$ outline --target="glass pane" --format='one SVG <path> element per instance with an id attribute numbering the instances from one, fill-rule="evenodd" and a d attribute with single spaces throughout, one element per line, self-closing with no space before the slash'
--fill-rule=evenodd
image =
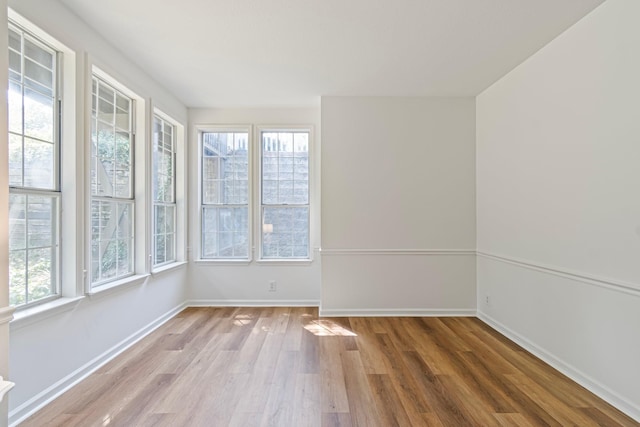
<path id="1" fill-rule="evenodd" d="M 263 258 L 309 258 L 309 224 L 308 207 L 264 207 L 263 214 L 262 237 L 262 254 Z"/>
<path id="2" fill-rule="evenodd" d="M 175 249 L 175 235 L 173 234 L 167 234 L 165 237 L 165 248 L 166 252 L 165 257 L 165 262 L 171 261 L 175 261 L 176 260 Z"/>
<path id="3" fill-rule="evenodd" d="M 49 247 L 53 246 L 54 210 L 55 200 L 50 197 L 28 196 L 28 245 L 30 248 Z"/>
<path id="4" fill-rule="evenodd" d="M 35 44 L 31 41 L 25 38 L 25 56 L 31 59 L 35 62 L 49 70 L 53 70 L 53 63 L 54 57 L 52 53 Z"/>
<path id="5" fill-rule="evenodd" d="M 125 276 L 133 272 L 133 203 L 123 203 L 92 200 L 92 207 L 92 278 L 94 283 Z"/>
<path id="6" fill-rule="evenodd" d="M 115 123 L 117 128 L 121 130 L 129 132 L 130 128 L 130 116 L 128 112 L 118 108 L 115 115 L 116 119 Z"/>
<path id="7" fill-rule="evenodd" d="M 163 206 L 155 206 L 155 234 L 164 234 L 166 231 L 166 225 L 167 219 L 165 214 L 167 209 Z"/>
<path id="8" fill-rule="evenodd" d="M 25 250 L 9 251 L 9 294 L 10 304 L 14 306 L 25 304 L 27 301 L 27 266 L 26 257 L 27 252 Z"/>
<path id="9" fill-rule="evenodd" d="M 9 194 L 9 251 L 26 249 L 27 237 L 26 214 L 26 195 L 16 194 Z"/>
<path id="10" fill-rule="evenodd" d="M 208 207 L 203 210 L 203 257 L 214 258 L 224 257 L 225 258 L 248 258 L 248 208 L 244 207 L 238 208 L 212 208 Z"/>
<path id="11" fill-rule="evenodd" d="M 154 264 L 160 264 L 166 261 L 165 251 L 166 245 L 166 240 L 165 235 L 155 235 L 155 248 L 154 252 L 155 254 L 155 259 Z"/>
<path id="12" fill-rule="evenodd" d="M 9 29 L 8 33 L 9 37 L 9 48 L 18 52 L 21 52 L 22 48 L 21 35 L 20 33 L 10 28 Z"/>
<path id="13" fill-rule="evenodd" d="M 24 153 L 24 185 L 28 187 L 47 189 L 55 189 L 55 183 L 54 176 L 55 172 L 54 167 L 55 158 L 54 151 L 54 144 L 35 140 L 29 138 L 25 138 Z"/>
<path id="14" fill-rule="evenodd" d="M 202 133 L 203 148 L 203 173 L 202 177 L 203 185 L 203 200 L 205 204 L 248 204 L 248 133 L 222 133 Z"/>
<path id="15" fill-rule="evenodd" d="M 50 96 L 46 96 L 25 87 L 24 96 L 24 135 L 50 142 L 54 142 L 54 105 L 53 100 Z"/>
<path id="16" fill-rule="evenodd" d="M 115 125 L 114 116 L 115 110 L 112 101 L 108 101 L 100 97 L 97 102 L 98 112 L 98 119 L 109 125 Z M 102 89 L 104 86 L 101 86 Z"/>
<path id="17" fill-rule="evenodd" d="M 31 302 L 50 296 L 54 293 L 53 264 L 52 252 L 51 248 L 44 248 L 28 250 L 28 264 L 27 268 L 28 276 L 28 301 Z"/>
<path id="18" fill-rule="evenodd" d="M 264 132 L 262 136 L 262 203 L 270 205 L 277 204 L 308 204 L 309 173 L 308 154 L 309 136 L 308 132 L 290 132 L 286 133 Z"/>
<path id="19" fill-rule="evenodd" d="M 47 89 L 51 90 L 53 86 L 53 73 L 51 68 L 46 68 L 36 62 L 32 61 L 31 59 L 25 58 L 24 64 L 25 68 L 25 77 L 32 80 L 33 82 L 38 83 L 38 86 L 34 86 L 32 87 L 37 88 L 40 90 Z M 52 92 L 47 91 L 43 92 L 48 94 Z"/>
<path id="20" fill-rule="evenodd" d="M 9 134 L 8 148 L 9 174 L 9 186 L 23 186 L 22 165 L 23 167 L 23 155 L 22 136 L 19 135 Z"/>
<path id="21" fill-rule="evenodd" d="M 9 82 L 8 99 L 8 118 L 9 132 L 13 132 L 19 134 L 23 134 L 23 109 L 22 86 L 14 82 Z"/>

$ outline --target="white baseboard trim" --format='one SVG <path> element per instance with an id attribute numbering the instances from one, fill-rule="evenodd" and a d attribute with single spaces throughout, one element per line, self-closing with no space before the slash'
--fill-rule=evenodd
<path id="1" fill-rule="evenodd" d="M 333 248 L 322 248 L 319 253 L 323 256 L 355 256 L 404 255 L 437 256 L 461 256 L 476 255 L 475 249 L 389 249 L 357 249 L 352 248 L 348 249 Z"/>
<path id="2" fill-rule="evenodd" d="M 477 317 L 492 328 L 508 338 L 571 379 L 640 423 L 640 406 L 633 403 L 598 382 L 574 367 L 560 359 L 486 314 L 478 310 Z"/>
<path id="3" fill-rule="evenodd" d="M 30 416 L 51 402 L 117 356 L 175 316 L 187 306 L 182 303 L 148 324 L 128 337 L 65 377 L 16 408 L 9 413 L 9 426 L 16 426 Z"/>
<path id="4" fill-rule="evenodd" d="M 475 309 L 390 309 L 377 308 L 379 309 L 325 309 L 321 308 L 319 314 L 322 317 L 475 317 L 477 313 Z"/>
<path id="5" fill-rule="evenodd" d="M 197 300 L 189 300 L 184 304 L 188 307 L 319 307 L 321 301 L 317 300 L 239 300 L 205 299 L 199 299 Z"/>

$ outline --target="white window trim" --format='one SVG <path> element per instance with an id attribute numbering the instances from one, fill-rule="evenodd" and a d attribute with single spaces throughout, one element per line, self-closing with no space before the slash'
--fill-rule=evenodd
<path id="1" fill-rule="evenodd" d="M 151 268 L 151 273 L 155 274 L 171 270 L 179 267 L 185 264 L 187 259 L 187 242 L 186 238 L 187 232 L 186 220 L 187 216 L 187 211 L 185 203 L 187 199 L 187 189 L 186 185 L 187 179 L 187 149 L 185 141 L 185 126 L 158 108 L 153 106 L 153 101 L 151 101 L 151 122 L 148 152 L 149 157 L 148 164 L 150 165 L 147 179 L 149 183 L 149 198 L 148 202 L 153 216 L 153 203 L 154 205 L 152 186 L 153 161 L 151 157 L 153 149 L 153 117 L 156 115 L 164 120 L 174 126 L 175 134 L 175 173 L 176 235 L 176 257 L 175 261 L 161 264 L 154 266 L 153 261 L 154 250 L 153 245 L 153 233 L 154 219 L 148 225 L 148 234 L 150 239 L 149 246 L 150 250 L 149 257 Z"/>
<path id="2" fill-rule="evenodd" d="M 58 98 L 62 100 L 60 109 L 61 119 L 59 125 L 62 129 L 59 141 L 59 166 L 60 212 L 64 212 L 58 220 L 59 233 L 58 294 L 49 299 L 19 309 L 14 316 L 13 324 L 29 324 L 46 317 L 51 313 L 56 313 L 65 307 L 73 306 L 83 298 L 83 273 L 76 261 L 81 250 L 83 234 L 82 193 L 79 185 L 82 181 L 82 170 L 79 166 L 84 150 L 84 142 L 77 138 L 79 123 L 84 114 L 77 106 L 77 94 L 80 86 L 76 71 L 76 52 L 47 33 L 9 7 L 7 13 L 8 20 L 40 39 L 60 53 L 58 65 L 61 76 L 58 80 Z"/>
<path id="3" fill-rule="evenodd" d="M 315 160 L 315 130 L 313 125 L 298 124 L 294 125 L 287 124 L 283 125 L 265 125 L 261 124 L 256 126 L 253 144 L 253 150 L 252 154 L 254 158 L 255 178 L 252 182 L 254 189 L 253 206 L 251 210 L 255 212 L 253 236 L 256 246 L 254 249 L 257 255 L 255 262 L 262 265 L 275 265 L 282 266 L 289 265 L 291 266 L 312 264 L 314 260 L 313 228 L 314 220 L 314 208 L 315 196 L 314 198 L 315 172 L 314 166 Z M 284 258 L 280 259 L 268 258 L 263 258 L 262 251 L 262 202 L 261 198 L 262 160 L 262 143 L 261 136 L 263 132 L 268 132 L 271 131 L 275 132 L 300 131 L 307 131 L 309 135 L 309 200 L 308 204 L 309 208 L 309 258 Z"/>
<path id="4" fill-rule="evenodd" d="M 216 124 L 214 125 L 195 125 L 195 133 L 198 143 L 198 152 L 196 153 L 195 160 L 197 164 L 197 189 L 198 195 L 197 199 L 198 203 L 197 226 L 194 227 L 197 231 L 195 238 L 197 239 L 197 254 L 195 262 L 199 264 L 238 265 L 248 265 L 254 260 L 254 242 L 255 242 L 251 228 L 254 220 L 254 210 L 252 205 L 255 192 L 253 188 L 254 174 L 254 166 L 255 162 L 253 158 L 254 142 L 254 137 L 253 126 L 249 124 L 220 125 Z M 208 132 L 248 132 L 249 151 L 248 168 L 249 193 L 248 198 L 248 222 L 249 226 L 248 235 L 248 257 L 243 259 L 223 258 L 203 258 L 202 231 L 203 192 L 202 179 L 203 168 L 202 155 L 202 139 L 201 134 Z"/>
<path id="5" fill-rule="evenodd" d="M 89 59 L 87 63 L 85 91 L 85 130 L 82 142 L 86 147 L 91 139 L 92 93 L 91 87 L 93 76 L 100 78 L 130 98 L 134 101 L 134 149 L 133 156 L 134 166 L 133 189 L 134 215 L 134 244 L 133 273 L 129 276 L 117 278 L 113 281 L 103 282 L 93 285 L 91 275 L 91 224 L 90 217 L 92 196 L 90 185 L 85 187 L 85 211 L 87 216 L 85 220 L 84 283 L 84 291 L 86 295 L 94 295 L 129 285 L 141 284 L 149 277 L 150 261 L 147 255 L 150 253 L 147 222 L 149 215 L 149 193 L 148 188 L 150 184 L 146 178 L 149 167 L 147 147 L 150 143 L 148 130 L 151 113 L 146 107 L 149 102 L 97 66 Z M 84 157 L 85 168 L 84 175 L 84 182 L 90 182 L 91 164 L 91 150 L 85 150 Z"/>

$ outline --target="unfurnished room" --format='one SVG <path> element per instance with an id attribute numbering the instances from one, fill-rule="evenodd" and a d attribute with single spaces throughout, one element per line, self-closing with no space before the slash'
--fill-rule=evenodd
<path id="1" fill-rule="evenodd" d="M 0 113 L 0 253 L 0 426 L 221 426 L 327 427 L 332 426 L 640 426 L 640 0 L 186 0 L 179 2 L 107 0 L 0 0 L 6 45 L 0 78 L 7 96 Z"/>

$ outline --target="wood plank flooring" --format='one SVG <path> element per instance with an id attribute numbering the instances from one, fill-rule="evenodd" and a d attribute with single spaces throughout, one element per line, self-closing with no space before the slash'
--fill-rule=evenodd
<path id="1" fill-rule="evenodd" d="M 21 426 L 242 426 L 302 427 L 307 426 L 381 426 L 639 426 L 634 421 L 474 318 L 318 318 L 317 308 L 189 308 L 24 422 Z"/>

